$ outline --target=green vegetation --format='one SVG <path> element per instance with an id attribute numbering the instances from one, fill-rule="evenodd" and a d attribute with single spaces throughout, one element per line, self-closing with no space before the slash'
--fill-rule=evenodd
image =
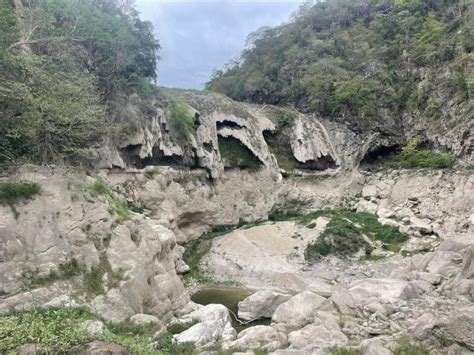
<path id="1" fill-rule="evenodd" d="M 196 131 L 193 114 L 189 106 L 183 103 L 174 101 L 168 105 L 168 111 L 170 130 L 171 137 L 177 141 L 177 142 L 190 140 L 189 139 L 190 136 L 195 135 Z"/>
<path id="2" fill-rule="evenodd" d="M 464 0 L 442 1 L 435 0 L 421 1 L 389 0 L 329 0 L 304 3 L 288 24 L 274 28 L 262 28 L 248 37 L 249 46 L 242 52 L 240 60 L 230 63 L 222 70 L 218 70 L 207 84 L 207 89 L 225 94 L 236 100 L 296 107 L 301 111 L 316 114 L 330 119 L 347 121 L 356 129 L 376 128 L 390 135 L 399 126 L 400 118 L 404 113 L 413 114 L 422 118 L 435 120 L 442 115 L 456 125 L 472 118 L 473 85 L 467 69 L 472 61 L 474 30 L 472 26 L 472 3 Z M 452 99 L 460 106 L 453 108 Z M 440 71 L 452 73 L 440 76 Z M 421 70 L 427 75 L 417 75 Z"/>
<path id="3" fill-rule="evenodd" d="M 361 212 L 356 212 L 349 210 L 319 210 L 306 214 L 302 214 L 295 212 L 289 212 L 273 211 L 269 216 L 269 220 L 275 221 L 294 220 L 303 225 L 309 228 L 314 227 L 312 221 L 317 218 L 322 216 L 331 218 L 324 231 L 314 243 L 308 245 L 305 251 L 305 258 L 310 261 L 330 254 L 351 255 L 364 248 L 367 256 L 371 255 L 372 249 L 370 241 L 381 241 L 384 249 L 396 252 L 400 250 L 401 244 L 408 239 L 397 228 L 390 226 L 381 224 L 378 220 L 377 216 L 369 213 Z"/>
<path id="4" fill-rule="evenodd" d="M 113 207 L 111 212 L 117 215 L 117 222 L 121 223 L 131 218 L 132 214 L 131 210 L 128 204 L 120 199 L 115 194 L 102 179 L 97 179 L 91 187 L 91 190 L 96 193 L 105 196 L 112 205 Z"/>
<path id="5" fill-rule="evenodd" d="M 360 355 L 364 354 L 360 350 L 347 347 L 334 347 L 330 349 L 330 354 L 333 355 Z"/>
<path id="6" fill-rule="evenodd" d="M 40 276 L 30 275 L 28 272 L 23 275 L 29 287 L 37 287 L 43 285 L 52 283 L 58 280 L 62 280 L 69 279 L 80 274 L 83 271 L 76 259 L 72 258 L 71 260 L 64 263 L 60 263 L 57 270 L 51 270 L 48 274 Z"/>
<path id="7" fill-rule="evenodd" d="M 421 345 L 417 345 L 410 342 L 411 341 L 407 339 L 404 339 L 400 340 L 398 345 L 396 349 L 393 351 L 393 355 L 428 355 L 431 353 L 428 349 Z"/>
<path id="8" fill-rule="evenodd" d="M 34 309 L 30 311 L 9 314 L 9 315 L 0 316 L 0 352 L 9 352 L 26 343 L 31 343 L 42 344 L 45 353 L 59 352 L 64 353 L 71 347 L 88 339 L 89 335 L 87 331 L 81 326 L 82 322 L 94 318 L 89 312 L 83 309 L 73 308 L 51 308 L 47 309 Z"/>
<path id="9" fill-rule="evenodd" d="M 190 267 L 190 271 L 189 271 L 183 275 L 184 280 L 189 283 L 195 282 L 200 283 L 207 283 L 212 282 L 208 275 L 200 269 L 200 263 L 202 259 L 209 251 L 212 245 L 212 240 L 217 237 L 228 233 L 236 228 L 236 226 L 230 225 L 219 225 L 221 226 L 216 226 L 209 232 L 196 239 L 184 244 L 185 250 L 182 257 L 184 262 Z"/>
<path id="10" fill-rule="evenodd" d="M 2 118 L 0 129 L 0 166 L 25 161 L 81 164 L 94 160 L 91 150 L 112 123 L 118 128 L 121 122 L 111 122 L 111 117 L 118 116 L 117 102 L 134 93 L 140 93 L 145 107 L 151 105 L 148 96 L 154 90 L 151 81 L 156 78 L 156 53 L 159 46 L 153 35 L 152 24 L 140 20 L 138 14 L 128 1 L 107 0 L 103 1 L 85 0 L 58 1 L 54 0 L 42 0 L 25 2 L 23 8 L 15 9 L 11 0 L 0 0 L 0 24 L 2 31 L 0 38 L 0 114 Z M 107 134 L 114 138 L 114 130 L 108 129 Z M 17 17 L 21 19 L 17 24 Z"/>
<path id="11" fill-rule="evenodd" d="M 315 242 L 307 246 L 305 253 L 305 259 L 310 261 L 329 254 L 350 255 L 357 253 L 360 249 L 365 248 L 365 255 L 370 255 L 372 251 L 371 240 L 379 241 L 383 243 L 383 248 L 394 252 L 400 251 L 400 244 L 406 241 L 407 237 L 399 232 L 397 228 L 390 226 L 381 224 L 375 215 L 362 212 L 354 212 L 346 210 L 334 210 L 332 211 L 327 211 L 325 215 L 331 218 L 324 231 Z"/>
<path id="12" fill-rule="evenodd" d="M 118 288 L 120 281 L 125 280 L 124 274 L 122 270 L 113 271 L 110 264 L 107 259 L 104 255 L 102 255 L 98 265 L 94 266 L 88 271 L 84 272 L 83 280 L 82 285 L 82 291 L 90 298 L 103 293 L 108 289 L 113 288 Z M 104 278 L 105 274 L 107 277 L 105 282 Z"/>
<path id="13" fill-rule="evenodd" d="M 225 137 L 218 136 L 218 143 L 220 154 L 225 166 L 238 167 L 242 169 L 247 169 L 251 171 L 255 171 L 259 169 L 262 165 L 259 159 L 246 147 L 242 144 L 239 140 L 232 137 Z"/>
<path id="14" fill-rule="evenodd" d="M 388 168 L 409 169 L 423 168 L 440 169 L 453 167 L 455 163 L 455 157 L 450 153 L 438 153 L 428 150 L 418 148 L 420 142 L 416 139 L 412 139 L 401 151 L 400 154 L 391 159 L 387 164 Z"/>
<path id="15" fill-rule="evenodd" d="M 21 182 L 0 182 L 0 204 L 13 206 L 19 202 L 28 201 L 41 192 L 39 184 L 32 182 L 28 182 L 25 181 Z"/>
<path id="16" fill-rule="evenodd" d="M 196 354 L 193 345 L 188 343 L 182 344 L 177 344 L 169 333 L 159 338 L 157 342 L 158 346 L 153 348 L 152 336 L 158 330 L 155 324 L 137 325 L 127 321 L 116 324 L 107 324 L 105 331 L 94 336 L 88 333 L 84 325 L 85 321 L 96 320 L 95 316 L 85 309 L 79 308 L 50 308 L 46 309 L 34 309 L 29 311 L 17 312 L 0 316 L 0 352 L 13 353 L 19 346 L 29 343 L 41 345 L 43 353 L 66 353 L 72 346 L 96 339 L 117 343 L 129 349 L 132 353 L 141 354 Z"/>

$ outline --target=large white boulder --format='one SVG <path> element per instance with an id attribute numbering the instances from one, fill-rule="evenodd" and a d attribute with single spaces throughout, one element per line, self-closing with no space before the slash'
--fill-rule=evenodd
<path id="1" fill-rule="evenodd" d="M 226 343 L 232 341 L 236 338 L 237 334 L 235 330 L 232 326 L 229 311 L 225 306 L 217 304 L 211 304 L 202 307 L 188 314 L 181 319 L 184 320 L 196 320 L 200 322 L 181 333 L 174 336 L 175 340 L 180 343 L 190 342 L 199 347 L 203 347 L 212 346 L 221 343 Z"/>
<path id="2" fill-rule="evenodd" d="M 284 303 L 279 306 L 275 311 L 272 318 L 272 323 L 282 324 L 287 328 L 300 328 L 313 322 L 318 310 L 327 310 L 331 308 L 330 302 L 326 299 L 310 291 L 304 291 L 294 296 Z"/>
<path id="3" fill-rule="evenodd" d="M 289 300 L 291 296 L 287 294 L 269 290 L 261 290 L 254 293 L 242 301 L 238 303 L 238 317 L 244 320 L 250 320 L 262 318 L 271 318 L 277 307 L 281 304 Z"/>

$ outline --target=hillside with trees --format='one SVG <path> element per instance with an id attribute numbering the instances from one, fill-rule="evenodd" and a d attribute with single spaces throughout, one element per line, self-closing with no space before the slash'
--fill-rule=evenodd
<path id="1" fill-rule="evenodd" d="M 375 129 L 388 134 L 396 132 L 404 121 L 414 117 L 444 125 L 442 129 L 450 129 L 458 123 L 472 118 L 473 78 L 474 17 L 472 0 L 327 0 L 315 4 L 308 2 L 299 9 L 288 24 L 274 28 L 264 28 L 250 35 L 248 44 L 239 61 L 228 64 L 223 70 L 218 70 L 207 84 L 207 89 L 225 94 L 235 100 L 295 107 L 301 111 L 348 123 L 355 130 Z"/>
<path id="2" fill-rule="evenodd" d="M 140 20 L 130 1 L 99 0 L 45 0 L 25 1 L 0 0 L 0 113 L 2 117 L 0 128 L 0 165 L 18 161 L 28 161 L 44 163 L 71 161 L 89 155 L 88 149 L 99 141 L 107 124 L 114 120 L 116 103 L 125 97 L 137 92 L 146 101 L 155 90 L 151 82 L 156 78 L 156 67 L 158 44 L 153 35 L 151 23 Z M 107 133 L 112 136 L 110 128 Z"/>

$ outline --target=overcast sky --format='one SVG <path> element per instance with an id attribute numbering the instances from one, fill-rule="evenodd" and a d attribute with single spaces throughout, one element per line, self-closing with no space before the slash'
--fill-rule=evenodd
<path id="1" fill-rule="evenodd" d="M 156 35 L 161 44 L 160 61 L 158 65 L 158 79 L 159 85 L 172 87 L 201 89 L 211 76 L 213 71 L 220 68 L 231 59 L 236 58 L 244 47 L 247 35 L 263 26 L 274 26 L 286 22 L 303 1 L 299 0 L 171 0 L 136 0 L 137 7 L 141 14 L 142 19 L 151 21 L 154 25 Z"/>

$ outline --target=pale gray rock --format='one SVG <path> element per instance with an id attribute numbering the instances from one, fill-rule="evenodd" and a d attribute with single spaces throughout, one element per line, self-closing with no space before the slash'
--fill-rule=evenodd
<path id="1" fill-rule="evenodd" d="M 300 328 L 313 322 L 318 311 L 323 310 L 331 310 L 331 303 L 326 299 L 310 291 L 305 291 L 292 297 L 286 302 L 281 304 L 275 311 L 272 318 L 272 323 L 282 324 L 288 328 Z"/>
<path id="2" fill-rule="evenodd" d="M 328 160 L 335 165 L 339 165 L 339 160 L 330 138 L 325 128 L 317 119 L 313 118 L 310 120 L 306 117 L 302 115 L 298 115 L 293 124 L 290 145 L 295 159 L 302 163 L 313 162 L 318 164 L 325 169 L 328 162 L 323 160 Z"/>
<path id="3" fill-rule="evenodd" d="M 131 322 L 137 325 L 146 325 L 151 323 L 156 324 L 161 324 L 160 319 L 152 315 L 140 313 L 132 316 L 130 319 Z"/>
<path id="4" fill-rule="evenodd" d="M 457 343 L 471 350 L 474 350 L 474 306 L 463 307 L 465 308 L 456 309 L 443 323 L 443 324 L 436 328 L 435 333 L 443 337 L 447 341 Z"/>
<path id="5" fill-rule="evenodd" d="M 200 323 L 194 325 L 183 332 L 174 336 L 175 340 L 181 343 L 190 342 L 199 347 L 213 346 L 219 343 L 227 343 L 233 341 L 237 336 L 236 330 L 232 327 L 230 315 L 228 310 L 225 306 L 217 304 L 209 304 L 211 305 L 203 306 L 181 318 L 183 320 L 198 320 Z"/>
<path id="6" fill-rule="evenodd" d="M 254 293 L 242 301 L 238 303 L 238 317 L 244 320 L 250 320 L 262 318 L 271 318 L 277 307 L 281 304 L 289 300 L 291 296 L 288 294 L 270 290 L 261 290 Z"/>
<path id="7" fill-rule="evenodd" d="M 270 326 L 258 325 L 256 326 L 250 327 L 240 332 L 236 340 L 226 344 L 226 348 L 227 348 L 239 351 L 245 351 L 260 348 L 269 351 L 274 351 L 286 345 L 286 336 L 278 332 Z"/>
<path id="8" fill-rule="evenodd" d="M 68 354 L 73 355 L 127 355 L 131 352 L 124 347 L 118 344 L 110 342 L 107 342 L 96 340 L 88 343 L 77 345 L 71 348 L 68 352 Z"/>
<path id="9" fill-rule="evenodd" d="M 348 341 L 347 336 L 343 334 L 338 324 L 337 318 L 333 315 L 325 312 L 317 312 L 313 323 L 306 326 L 299 330 L 293 331 L 288 334 L 289 349 L 299 349 L 307 351 L 314 351 L 331 348 L 337 346 L 344 346 Z"/>
<path id="10" fill-rule="evenodd" d="M 360 347 L 363 354 L 364 355 L 391 355 L 392 353 L 390 350 L 385 347 L 384 347 L 383 343 L 380 339 L 374 338 L 376 339 L 367 339 L 361 342 Z"/>
<path id="11" fill-rule="evenodd" d="M 387 278 L 383 279 L 368 279 L 358 280 L 346 287 L 342 286 L 337 288 L 333 294 L 332 300 L 341 313 L 345 314 L 354 315 L 361 314 L 365 311 L 372 313 L 377 312 L 383 314 L 390 313 L 394 305 L 402 301 L 417 297 L 417 295 L 410 283 L 404 280 Z"/>

